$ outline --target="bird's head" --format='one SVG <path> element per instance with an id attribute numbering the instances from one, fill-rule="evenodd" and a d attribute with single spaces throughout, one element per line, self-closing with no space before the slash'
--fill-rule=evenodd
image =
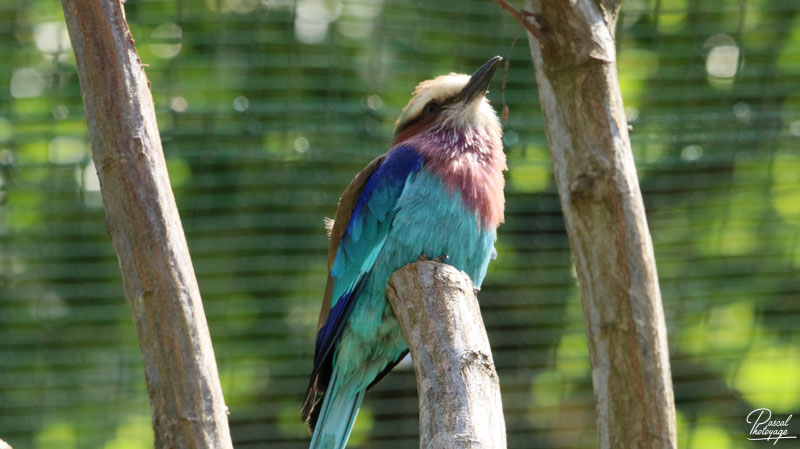
<path id="1" fill-rule="evenodd" d="M 501 127 L 496 114 L 485 95 L 489 84 L 496 70 L 498 63 L 503 59 L 499 56 L 494 56 L 471 75 L 453 73 L 421 82 L 416 88 L 410 101 L 403 109 L 395 124 L 395 144 L 402 143 L 415 136 L 431 131 L 451 131 L 477 132 L 494 136 L 500 139 Z"/>

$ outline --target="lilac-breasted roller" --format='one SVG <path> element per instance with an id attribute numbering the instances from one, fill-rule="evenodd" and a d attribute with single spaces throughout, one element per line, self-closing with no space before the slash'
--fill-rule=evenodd
<path id="1" fill-rule="evenodd" d="M 329 274 L 319 321 L 313 370 L 303 406 L 303 418 L 313 433 L 311 449 L 344 449 L 365 392 L 391 370 L 409 351 L 385 294 L 386 285 L 392 272 L 422 257 L 445 257 L 445 262 L 469 274 L 476 289 L 480 287 L 493 254 L 497 228 L 504 216 L 503 171 L 507 169 L 501 141 L 502 132 L 497 116 L 484 94 L 502 57 L 493 57 L 471 76 L 453 73 L 420 83 L 395 124 L 395 137 L 392 150 L 374 160 L 355 177 L 343 193 L 333 222 L 329 224 L 330 235 L 328 259 Z"/>

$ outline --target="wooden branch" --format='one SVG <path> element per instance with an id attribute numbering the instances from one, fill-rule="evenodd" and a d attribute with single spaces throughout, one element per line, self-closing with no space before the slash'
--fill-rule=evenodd
<path id="1" fill-rule="evenodd" d="M 86 109 L 94 162 L 98 173 L 105 210 L 107 227 L 118 256 L 126 297 L 132 310 L 144 363 L 147 386 L 154 417 L 155 443 L 156 448 L 232 448 L 227 415 L 200 295 L 166 169 L 149 86 L 119 0 L 61 0 L 75 55 Z"/>
<path id="2" fill-rule="evenodd" d="M 429 261 L 420 261 L 403 267 L 391 276 L 386 293 L 410 350 L 416 373 L 420 415 L 420 449 L 501 448 L 506 448 L 506 434 L 498 378 L 495 370 L 488 339 L 470 278 L 450 265 Z"/>
<path id="3" fill-rule="evenodd" d="M 601 448 L 676 448 L 674 404 L 665 324 L 652 245 L 628 135 L 628 126 L 618 83 L 613 29 L 619 5 L 619 0 L 527 0 L 526 7 L 548 33 L 547 45 L 541 45 L 536 36 L 528 34 L 555 175 L 581 293 L 589 342 Z"/>

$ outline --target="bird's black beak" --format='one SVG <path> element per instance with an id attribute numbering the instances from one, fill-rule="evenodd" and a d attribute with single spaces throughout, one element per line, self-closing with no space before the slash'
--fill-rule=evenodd
<path id="1" fill-rule="evenodd" d="M 470 103 L 475 99 L 484 95 L 495 72 L 498 64 L 504 59 L 498 55 L 489 60 L 473 73 L 469 81 L 459 94 L 459 99 L 466 104 Z"/>

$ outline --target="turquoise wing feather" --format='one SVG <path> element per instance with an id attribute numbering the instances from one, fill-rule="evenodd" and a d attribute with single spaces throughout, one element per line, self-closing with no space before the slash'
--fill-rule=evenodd
<path id="1" fill-rule="evenodd" d="M 341 200 L 331 238 L 331 251 L 335 254 L 329 254 L 329 279 L 317 337 L 314 366 L 303 409 L 303 418 L 313 430 L 332 372 L 332 365 L 336 344 L 354 303 L 365 284 L 389 233 L 395 206 L 407 183 L 422 168 L 423 160 L 419 153 L 410 147 L 400 146 L 369 165 L 366 170 L 372 170 L 368 177 L 359 175 L 354 182 L 360 181 L 361 185 L 350 186 Z M 358 201 L 352 201 L 357 194 Z"/>

